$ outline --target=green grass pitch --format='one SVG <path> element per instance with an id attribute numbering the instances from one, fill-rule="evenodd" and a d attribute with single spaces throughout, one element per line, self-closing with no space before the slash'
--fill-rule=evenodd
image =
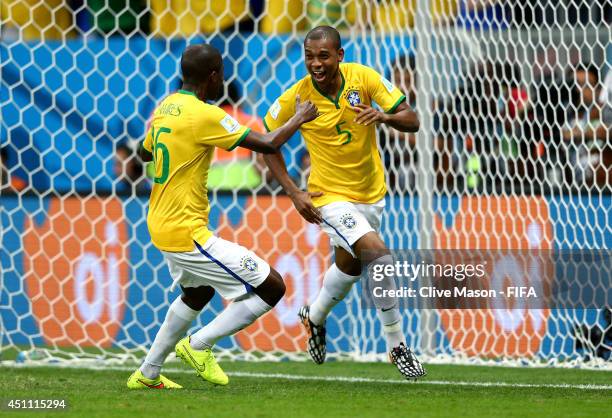
<path id="1" fill-rule="evenodd" d="M 12 412 L 0 409 L 0 415 L 12 416 L 145 417 L 284 417 L 402 417 L 407 416 L 430 417 L 604 417 L 612 410 L 612 373 L 608 371 L 433 365 L 428 366 L 428 376 L 420 382 L 404 382 L 390 364 L 333 362 L 320 366 L 304 362 L 259 363 L 227 362 L 221 364 L 231 377 L 227 387 L 216 387 L 198 379 L 192 371 L 176 363 L 170 364 L 165 374 L 186 388 L 178 391 L 164 390 L 128 391 L 125 386 L 130 370 L 95 370 L 56 368 L 22 368 L 0 367 L 0 396 L 4 403 L 10 398 L 66 399 L 70 407 L 65 412 L 24 411 Z"/>

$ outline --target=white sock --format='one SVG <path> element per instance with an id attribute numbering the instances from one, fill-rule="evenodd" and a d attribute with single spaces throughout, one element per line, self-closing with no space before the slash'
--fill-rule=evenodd
<path id="1" fill-rule="evenodd" d="M 163 363 L 168 355 L 174 348 L 179 339 L 186 333 L 190 325 L 200 312 L 190 308 L 183 302 L 180 296 L 171 304 L 164 321 L 158 332 L 152 345 L 148 352 L 140 369 L 144 376 L 150 379 L 154 379 L 159 376 Z"/>
<path id="2" fill-rule="evenodd" d="M 324 276 L 323 285 L 317 297 L 310 307 L 310 320 L 317 325 L 321 325 L 325 323 L 326 318 L 333 307 L 341 301 L 350 291 L 354 283 L 358 281 L 361 276 L 352 276 L 340 271 L 335 262 L 327 271 Z"/>
<path id="3" fill-rule="evenodd" d="M 397 347 L 403 342 L 405 345 L 405 337 L 402 328 L 402 319 L 398 308 L 393 308 L 384 311 L 382 310 L 378 310 L 379 317 L 383 325 L 383 333 L 384 331 L 387 347 L 387 351 L 391 351 L 392 348 Z"/>
<path id="4" fill-rule="evenodd" d="M 252 323 L 267 312 L 273 308 L 265 302 L 253 292 L 240 299 L 233 302 L 226 307 L 214 320 L 191 336 L 190 340 L 190 344 L 192 348 L 199 350 L 211 347 L 221 338 L 234 334 Z"/>
<path id="5" fill-rule="evenodd" d="M 400 343 L 405 342 L 405 337 L 402 328 L 402 320 L 400 312 L 397 306 L 397 300 L 393 298 L 381 298 L 375 301 L 377 308 L 378 314 L 383 326 L 387 347 L 387 351 L 391 351 L 391 348 L 398 347 Z M 393 265 L 393 259 L 391 255 L 384 255 L 371 262 L 369 266 L 376 265 Z M 377 283 L 387 290 L 392 290 L 396 288 L 394 277 L 386 277 Z"/>

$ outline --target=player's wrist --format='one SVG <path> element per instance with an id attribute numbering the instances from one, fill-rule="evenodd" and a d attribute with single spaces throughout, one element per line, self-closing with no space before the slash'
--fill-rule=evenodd
<path id="1" fill-rule="evenodd" d="M 289 196 L 292 200 L 296 198 L 296 197 L 303 191 L 297 188 L 296 188 L 294 189 L 288 190 L 287 192 L 288 198 Z"/>
<path id="2" fill-rule="evenodd" d="M 299 124 L 300 126 L 305 123 L 307 122 L 307 120 L 306 115 L 302 114 L 297 114 L 293 117 L 295 121 L 295 122 Z"/>
<path id="3" fill-rule="evenodd" d="M 379 112 L 380 123 L 388 123 L 391 119 L 391 115 L 388 114 L 383 112 Z"/>

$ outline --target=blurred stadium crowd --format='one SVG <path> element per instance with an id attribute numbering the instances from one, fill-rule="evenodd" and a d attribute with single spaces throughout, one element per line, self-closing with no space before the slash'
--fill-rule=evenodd
<path id="1" fill-rule="evenodd" d="M 503 62 L 484 59 L 466 69 L 469 74 L 450 96 L 435 97 L 431 104 L 435 133 L 434 160 L 437 190 L 450 192 L 523 193 L 594 190 L 609 193 L 612 189 L 612 74 L 605 61 L 586 60 L 578 51 L 561 64 L 554 47 L 540 48 L 531 69 L 511 61 Z M 155 0 L 3 0 L 2 5 L 2 39 L 42 40 L 50 41 L 76 37 L 127 37 L 132 36 L 187 37 L 197 34 L 251 32 L 256 28 L 259 33 L 272 35 L 305 30 L 319 24 L 330 24 L 346 30 L 359 23 L 366 30 L 379 30 L 390 20 L 409 30 L 414 26 L 417 0 L 298 0 L 276 1 L 252 0 L 219 1 Z M 462 28 L 471 31 L 502 31 L 537 27 L 604 28 L 612 24 L 612 4 L 607 0 L 538 0 L 526 5 L 524 1 L 470 0 L 431 0 L 435 25 Z M 217 151 L 208 186 L 214 189 L 229 190 L 258 188 L 271 191 L 276 188 L 264 165 L 245 150 L 232 155 Z M 415 136 L 385 131 L 380 139 L 391 192 L 414 190 L 418 159 Z M 145 194 L 151 189 L 150 168 L 141 166 L 130 141 L 117 144 L 114 168 L 118 192 Z M 389 65 L 387 76 L 405 92 L 410 106 L 416 106 L 418 77 L 414 55 L 402 55 Z M 262 131 L 261 119 L 240 108 L 236 80 L 230 85 L 223 107 L 241 122 Z M 25 180 L 16 177 L 6 167 L 10 148 L 2 145 L 2 191 L 20 191 L 27 187 Z M 294 158 L 301 167 L 298 181 L 305 186 L 310 158 L 303 150 Z M 365 20 L 357 11 L 369 14 Z"/>
<path id="2" fill-rule="evenodd" d="M 520 67 L 509 63 L 480 62 L 471 67 L 470 73 L 475 74 L 450 97 L 436 100 L 430 105 L 434 118 L 435 139 L 434 159 L 437 187 L 441 190 L 473 190 L 494 193 L 536 193 L 554 190 L 577 191 L 592 188 L 609 193 L 612 185 L 612 149 L 611 145 L 612 109 L 612 70 L 602 79 L 602 71 L 594 65 L 578 63 L 567 69 L 560 68 L 555 61 L 554 49 L 542 52 L 551 61 L 543 65 L 534 65 L 530 83 L 523 82 Z M 415 152 L 416 136 L 393 132 L 383 140 L 383 149 L 399 150 L 403 141 L 410 145 L 401 152 L 386 152 L 385 159 L 388 168 L 390 187 L 395 190 L 412 189 L 416 181 L 417 157 Z M 416 106 L 415 71 L 414 57 L 396 62 L 393 80 L 406 93 L 411 105 Z"/>
<path id="3" fill-rule="evenodd" d="M 417 0 L 242 0 L 222 1 L 156 0 L 75 0 L 3 0 L 0 12 L 8 18 L 3 28 L 3 36 L 15 35 L 19 30 L 25 39 L 57 39 L 88 34 L 128 36 L 137 33 L 166 37 L 171 36 L 187 36 L 197 33 L 212 33 L 234 29 L 237 24 L 240 30 L 252 30 L 256 27 L 259 32 L 273 34 L 304 30 L 322 23 L 332 24 L 341 29 L 350 27 L 359 21 L 364 21 L 373 29 L 381 29 L 391 21 L 401 27 L 414 27 Z M 608 0 L 536 0 L 527 5 L 521 0 L 431 0 L 431 13 L 436 24 L 448 24 L 477 29 L 505 29 L 510 27 L 540 25 L 544 26 L 565 25 L 610 24 L 612 20 L 612 6 Z"/>

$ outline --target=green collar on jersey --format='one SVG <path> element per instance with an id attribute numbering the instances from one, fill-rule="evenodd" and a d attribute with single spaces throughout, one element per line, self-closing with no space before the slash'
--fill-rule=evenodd
<path id="1" fill-rule="evenodd" d="M 341 77 L 342 82 L 336 98 L 335 100 L 331 98 L 331 97 L 321 90 L 311 75 L 311 80 L 313 85 L 318 92 L 333 103 L 338 110 L 340 108 L 339 103 L 340 98 L 345 86 L 345 79 L 339 67 L 338 71 L 339 70 Z"/>
<path id="2" fill-rule="evenodd" d="M 183 94 L 191 95 L 195 97 L 197 95 L 194 92 L 181 89 L 180 90 L 179 88 L 178 93 Z"/>

